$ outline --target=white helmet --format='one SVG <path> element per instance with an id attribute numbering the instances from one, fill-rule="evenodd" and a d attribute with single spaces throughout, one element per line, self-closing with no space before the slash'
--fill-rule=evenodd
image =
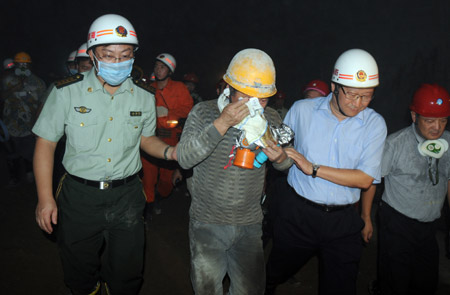
<path id="1" fill-rule="evenodd" d="M 76 55 L 76 58 L 85 57 L 89 57 L 89 55 L 87 53 L 87 43 L 83 43 L 79 48 Z"/>
<path id="2" fill-rule="evenodd" d="M 136 50 L 138 45 L 138 41 L 136 33 L 133 27 L 129 21 L 125 18 L 119 15 L 115 14 L 107 14 L 98 18 L 91 24 L 88 35 L 87 42 L 87 50 L 91 49 L 95 46 L 105 44 L 131 44 L 136 46 Z"/>
<path id="3" fill-rule="evenodd" d="M 15 64 L 14 63 L 13 59 L 11 58 L 6 58 L 3 62 L 3 66 L 4 70 L 7 70 L 13 68 Z"/>
<path id="4" fill-rule="evenodd" d="M 377 65 L 375 59 L 367 51 L 360 49 L 350 49 L 340 55 L 335 64 L 331 80 L 334 82 L 345 86 L 357 88 L 371 88 L 379 85 L 379 74 Z"/>
<path id="5" fill-rule="evenodd" d="M 168 66 L 172 73 L 174 73 L 176 66 L 176 61 L 174 57 L 170 54 L 166 53 L 160 53 L 156 58 L 156 60 L 158 60 L 165 64 L 167 66 Z"/>
<path id="6" fill-rule="evenodd" d="M 67 63 L 74 62 L 76 57 L 77 51 L 75 50 L 76 51 L 72 51 L 69 55 L 67 61 Z"/>

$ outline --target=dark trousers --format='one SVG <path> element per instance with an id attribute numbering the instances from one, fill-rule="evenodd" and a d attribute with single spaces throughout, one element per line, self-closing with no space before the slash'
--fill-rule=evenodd
<path id="1" fill-rule="evenodd" d="M 272 294 L 276 286 L 284 282 L 293 275 L 314 255 L 318 255 L 319 261 L 319 294 L 356 294 L 356 282 L 359 262 L 362 250 L 361 230 L 364 224 L 353 205 L 339 211 L 327 212 L 303 202 L 293 189 L 289 188 L 278 205 L 278 213 L 274 223 L 274 231 L 273 248 L 267 264 L 266 294 Z"/>
<path id="2" fill-rule="evenodd" d="M 379 209 L 379 278 L 382 294 L 411 295 L 415 294 L 419 295 L 435 294 L 438 282 L 438 266 L 439 258 L 438 247 L 436 239 L 436 222 L 430 222 L 425 223 L 410 218 L 400 213 L 391 207 L 386 202 L 381 202 Z"/>
<path id="3" fill-rule="evenodd" d="M 65 176 L 61 181 L 61 190 L 57 196 L 58 212 L 58 243 L 64 271 L 65 282 L 68 287 L 81 294 L 89 294 L 99 281 L 106 281 L 112 294 L 137 294 L 141 286 L 144 258 L 144 245 L 145 239 L 144 232 L 143 211 L 145 204 L 145 197 L 142 190 L 142 185 L 138 177 L 128 183 L 112 189 L 103 190 L 80 183 L 74 180 L 69 176 Z"/>

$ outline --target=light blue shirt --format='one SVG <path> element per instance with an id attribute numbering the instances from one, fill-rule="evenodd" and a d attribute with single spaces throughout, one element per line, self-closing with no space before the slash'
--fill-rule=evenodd
<path id="1" fill-rule="evenodd" d="M 297 151 L 306 157 L 308 161 L 320 165 L 343 169 L 357 169 L 374 178 L 374 183 L 379 183 L 381 178 L 381 161 L 387 130 L 384 118 L 368 107 L 354 117 L 347 118 L 341 121 L 331 112 L 330 105 L 331 93 L 326 97 L 322 97 L 297 101 L 291 108 L 287 114 L 284 123 L 291 127 L 295 133 L 294 146 Z M 323 204 L 334 205 L 352 204 L 358 201 L 360 197 L 360 189 L 348 187 L 336 184 L 318 177 L 314 178 L 305 174 L 294 165 L 290 169 L 288 176 L 288 183 L 295 189 L 297 193 L 314 202 Z"/>

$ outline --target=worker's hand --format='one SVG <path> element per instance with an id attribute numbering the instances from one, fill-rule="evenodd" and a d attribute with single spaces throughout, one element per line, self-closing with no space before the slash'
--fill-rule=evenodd
<path id="1" fill-rule="evenodd" d="M 369 243 L 373 233 L 373 225 L 370 217 L 366 218 L 363 218 L 365 225 L 361 232 L 362 237 L 365 243 Z"/>
<path id="2" fill-rule="evenodd" d="M 295 164 L 301 171 L 307 175 L 311 175 L 313 171 L 312 163 L 307 160 L 304 156 L 291 147 L 287 148 L 285 148 L 285 151 L 288 157 L 293 159 Z"/>
<path id="3" fill-rule="evenodd" d="M 249 98 L 244 98 L 239 101 L 228 104 L 223 110 L 219 117 L 214 122 L 215 126 L 223 136 L 229 128 L 241 122 L 244 118 L 248 116 L 250 112 L 246 104 L 245 103 L 249 101 Z"/>
<path id="4" fill-rule="evenodd" d="M 174 173 L 172 175 L 172 182 L 173 186 L 176 186 L 179 182 L 183 180 L 183 177 L 181 173 L 180 169 L 175 169 Z"/>
<path id="5" fill-rule="evenodd" d="M 263 152 L 267 155 L 268 159 L 272 162 L 274 162 L 278 164 L 283 162 L 287 157 L 287 155 L 284 151 L 282 147 L 277 145 L 274 143 L 270 141 L 268 143 L 268 147 L 264 148 L 263 147 Z"/>
<path id="6" fill-rule="evenodd" d="M 157 116 L 158 118 L 160 117 L 164 117 L 168 115 L 168 109 L 166 107 L 162 106 L 157 106 L 156 109 Z"/>
<path id="7" fill-rule="evenodd" d="M 57 224 L 57 211 L 58 211 L 55 200 L 52 197 L 51 199 L 44 201 L 39 201 L 37 205 L 35 213 L 36 217 L 36 221 L 41 229 L 50 234 L 54 231 L 53 230 L 52 224 Z"/>

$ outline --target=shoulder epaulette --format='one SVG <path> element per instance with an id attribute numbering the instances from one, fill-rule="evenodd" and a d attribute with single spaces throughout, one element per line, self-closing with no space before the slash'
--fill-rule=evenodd
<path id="1" fill-rule="evenodd" d="M 59 80 L 55 82 L 55 87 L 58 89 L 75 83 L 83 80 L 84 79 L 84 75 L 80 74 L 76 74 L 69 77 Z"/>
<path id="2" fill-rule="evenodd" d="M 133 80 L 134 84 L 147 91 L 153 94 L 157 93 L 156 92 L 155 88 L 147 84 L 141 80 L 139 79 L 135 79 Z"/>

